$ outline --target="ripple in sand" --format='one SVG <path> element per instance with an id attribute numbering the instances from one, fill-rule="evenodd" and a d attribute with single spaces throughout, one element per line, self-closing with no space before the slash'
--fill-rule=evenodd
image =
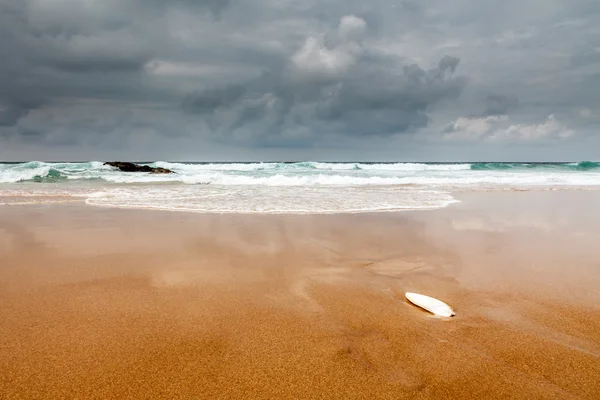
<path id="1" fill-rule="evenodd" d="M 387 260 L 374 263 L 366 266 L 365 269 L 374 274 L 379 275 L 397 278 L 405 276 L 408 274 L 417 273 L 430 273 L 435 271 L 434 267 L 420 260 L 416 261 L 393 260 Z"/>

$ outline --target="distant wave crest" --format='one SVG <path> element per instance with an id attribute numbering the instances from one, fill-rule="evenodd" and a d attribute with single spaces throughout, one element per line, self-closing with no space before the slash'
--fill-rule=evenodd
<path id="1" fill-rule="evenodd" d="M 583 161 L 576 163 L 474 163 L 470 165 L 470 169 L 476 171 L 486 170 L 493 171 L 516 170 L 530 170 L 535 169 L 543 171 L 546 170 L 563 170 L 567 171 L 569 170 L 586 171 L 600 168 L 600 163 L 589 161 Z"/>
<path id="2" fill-rule="evenodd" d="M 599 169 L 600 167 L 600 163 L 598 162 L 587 161 L 583 161 L 573 165 L 573 166 L 576 170 L 580 170 L 584 171 L 588 170 Z M 572 165 L 570 163 L 569 165 L 572 166 Z"/>
<path id="3" fill-rule="evenodd" d="M 0 164 L 0 204 L 25 204 L 84 200 L 87 204 L 96 206 L 218 213 L 338 213 L 391 211 L 442 208 L 457 201 L 450 192 L 454 190 L 500 190 L 516 188 L 559 188 L 600 187 L 600 166 L 598 162 L 586 161 L 575 163 L 424 163 L 304 162 L 287 163 L 269 162 L 237 163 L 183 163 L 160 161 L 149 164 L 173 170 L 174 174 L 128 173 L 105 165 L 101 162 L 65 163 L 51 163 L 32 161 L 18 164 Z"/>

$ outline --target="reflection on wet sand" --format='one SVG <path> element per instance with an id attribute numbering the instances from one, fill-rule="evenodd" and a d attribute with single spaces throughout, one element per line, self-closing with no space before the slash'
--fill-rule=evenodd
<path id="1" fill-rule="evenodd" d="M 456 194 L 465 202 L 439 211 L 379 214 L 314 216 L 219 216 L 105 209 L 81 206 L 13 206 L 0 209 L 0 337 L 0 392 L 10 397 L 42 398 L 357 398 L 597 398 L 600 393 L 600 294 L 596 289 L 600 283 L 600 255 L 593 243 L 600 243 L 600 213 L 592 213 L 599 196 L 593 192 L 566 193 L 514 193 Z M 452 320 L 438 319 L 405 303 L 404 291 L 424 293 L 448 302 L 458 313 Z"/>

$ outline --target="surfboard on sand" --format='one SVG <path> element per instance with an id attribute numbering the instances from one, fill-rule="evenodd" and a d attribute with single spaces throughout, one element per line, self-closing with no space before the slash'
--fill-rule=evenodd
<path id="1" fill-rule="evenodd" d="M 445 303 L 437 299 L 427 296 L 420 294 L 410 292 L 406 292 L 405 295 L 406 299 L 413 304 L 435 315 L 445 317 L 450 317 L 455 315 L 455 313 L 451 307 Z"/>

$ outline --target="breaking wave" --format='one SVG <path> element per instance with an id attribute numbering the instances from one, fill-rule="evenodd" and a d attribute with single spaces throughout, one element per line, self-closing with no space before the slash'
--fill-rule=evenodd
<path id="1" fill-rule="evenodd" d="M 27 163 L 0 164 L 0 183 L 39 182 L 51 183 L 65 181 L 89 181 L 98 180 L 110 183 L 124 184 L 141 183 L 170 183 L 197 184 L 289 186 L 352 185 L 416 185 L 513 184 L 532 184 L 599 185 L 600 163 L 589 161 L 574 163 L 455 163 L 337 163 L 315 162 L 277 163 L 193 163 L 156 162 L 149 165 L 172 169 L 177 174 L 167 175 L 155 175 L 147 173 L 125 173 L 99 162 L 71 163 L 49 163 L 32 161 Z"/>
<path id="2" fill-rule="evenodd" d="M 546 170 L 583 171 L 591 170 L 600 168 L 600 163 L 589 161 L 583 161 L 576 163 L 474 163 L 470 165 L 470 170 L 487 170 L 494 171 L 517 170 L 538 170 L 542 171 Z"/>
<path id="3" fill-rule="evenodd" d="M 337 213 L 387 211 L 409 209 L 431 209 L 444 207 L 457 201 L 447 192 L 452 189 L 489 190 L 512 188 L 551 188 L 589 186 L 600 188 L 600 163 L 589 161 L 574 163 L 414 163 L 318 162 L 193 163 L 155 162 L 148 165 L 172 169 L 175 174 L 126 173 L 98 162 L 54 163 L 31 161 L 23 163 L 0 163 L 0 204 L 29 204 L 38 202 L 84 201 L 88 204 L 97 206 L 222 213 Z"/>

